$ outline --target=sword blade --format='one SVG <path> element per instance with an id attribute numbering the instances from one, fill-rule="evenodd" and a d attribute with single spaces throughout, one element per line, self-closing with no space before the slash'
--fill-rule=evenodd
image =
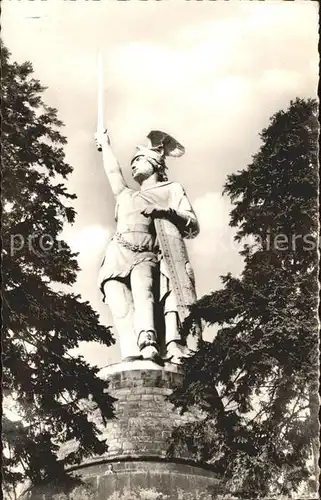
<path id="1" fill-rule="evenodd" d="M 98 78 L 97 99 L 98 110 L 97 117 L 97 130 L 101 130 L 103 127 L 103 73 L 102 56 L 101 52 L 99 52 L 98 57 Z"/>
<path id="2" fill-rule="evenodd" d="M 103 115 L 103 71 L 102 54 L 100 51 L 98 55 L 97 76 L 97 132 L 101 132 L 104 130 Z M 98 149 L 100 152 L 102 149 L 100 146 Z"/>

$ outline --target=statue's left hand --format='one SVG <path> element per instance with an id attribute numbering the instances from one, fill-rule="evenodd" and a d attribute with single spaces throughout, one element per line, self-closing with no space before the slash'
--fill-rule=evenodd
<path id="1" fill-rule="evenodd" d="M 169 211 L 167 210 L 169 209 L 165 209 L 159 205 L 153 205 L 149 207 L 147 207 L 140 213 L 146 217 L 159 218 L 163 218 L 167 216 Z"/>

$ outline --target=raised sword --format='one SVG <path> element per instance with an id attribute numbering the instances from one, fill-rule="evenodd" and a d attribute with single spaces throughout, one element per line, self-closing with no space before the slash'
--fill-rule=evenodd
<path id="1" fill-rule="evenodd" d="M 103 112 L 103 69 L 102 54 L 100 51 L 98 55 L 97 76 L 97 133 L 102 132 L 104 131 Z M 102 151 L 102 147 L 98 145 L 98 151 Z"/>

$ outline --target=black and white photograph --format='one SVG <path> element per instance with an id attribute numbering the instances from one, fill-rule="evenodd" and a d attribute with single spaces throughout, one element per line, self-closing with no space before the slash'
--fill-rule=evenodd
<path id="1" fill-rule="evenodd" d="M 2 337 L 2 490 L 5 500 L 315 500 L 319 499 L 320 412 L 319 285 L 319 3 L 312 0 L 3 0 L 1 45 Z"/>

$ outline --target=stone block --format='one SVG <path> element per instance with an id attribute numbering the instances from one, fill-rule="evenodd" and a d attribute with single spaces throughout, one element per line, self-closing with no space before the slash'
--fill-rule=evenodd
<path id="1" fill-rule="evenodd" d="M 142 401 L 153 401 L 154 399 L 154 395 L 152 394 L 143 394 L 140 396 Z"/>

